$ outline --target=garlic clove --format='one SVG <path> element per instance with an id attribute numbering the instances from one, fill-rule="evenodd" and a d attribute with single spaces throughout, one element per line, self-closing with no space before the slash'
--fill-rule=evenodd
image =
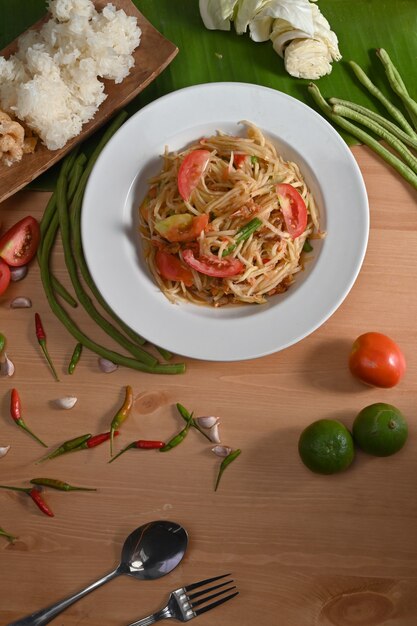
<path id="1" fill-rule="evenodd" d="M 21 296 L 20 296 L 11 301 L 10 306 L 10 307 L 15 309 L 20 308 L 31 308 L 32 306 L 32 302 L 29 298 Z"/>
<path id="2" fill-rule="evenodd" d="M 22 280 L 27 274 L 28 270 L 28 266 L 26 265 L 21 265 L 23 266 L 15 267 L 11 267 L 10 270 L 11 277 L 11 281 L 16 282 Z"/>
<path id="3" fill-rule="evenodd" d="M 0 447 L 0 458 L 4 457 L 7 454 L 11 447 L 9 444 L 8 446 Z"/>
<path id="4" fill-rule="evenodd" d="M 199 417 L 195 418 L 195 420 L 201 428 L 209 429 L 216 425 L 219 421 L 219 417 L 209 416 L 201 416 L 203 417 Z"/>
<path id="5" fill-rule="evenodd" d="M 4 355 L 5 359 L 3 363 L 2 362 L 0 368 L 2 374 L 10 377 L 14 375 L 15 371 L 15 367 L 12 361 L 10 360 L 5 351 Z"/>
<path id="6" fill-rule="evenodd" d="M 212 452 L 218 456 L 223 458 L 228 456 L 231 453 L 232 449 L 231 447 L 222 445 L 217 445 L 212 448 Z"/>
<path id="7" fill-rule="evenodd" d="M 208 434 L 210 438 L 213 443 L 219 444 L 221 443 L 219 429 L 219 423 L 218 421 L 209 429 Z"/>
<path id="8" fill-rule="evenodd" d="M 55 405 L 59 408 L 66 409 L 70 409 L 74 407 L 77 401 L 77 397 L 72 397 L 68 396 L 66 397 L 60 398 L 55 400 Z"/>
<path id="9" fill-rule="evenodd" d="M 107 359 L 101 357 L 98 359 L 98 363 L 101 370 L 105 373 L 111 373 L 118 369 L 118 365 Z"/>

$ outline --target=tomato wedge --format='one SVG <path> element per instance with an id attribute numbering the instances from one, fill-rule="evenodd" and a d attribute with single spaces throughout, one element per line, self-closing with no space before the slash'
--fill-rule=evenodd
<path id="1" fill-rule="evenodd" d="M 28 216 L 17 223 L 8 230 L 0 239 L 0 257 L 10 266 L 21 266 L 27 264 L 35 255 L 39 244 L 40 236 L 40 230 L 38 222 L 33 217 Z"/>
<path id="2" fill-rule="evenodd" d="M 184 261 L 193 269 L 203 274 L 210 276 L 223 278 L 237 275 L 243 272 L 244 266 L 242 262 L 236 258 L 224 259 L 220 259 L 214 255 L 203 255 L 197 259 L 191 249 L 185 249 L 182 254 Z"/>
<path id="3" fill-rule="evenodd" d="M 197 186 L 208 164 L 210 157 L 210 152 L 207 150 L 194 150 L 187 154 L 182 163 L 179 169 L 177 182 L 178 186 L 178 190 L 182 198 L 186 201 L 188 201 L 193 191 Z"/>
<path id="4" fill-rule="evenodd" d="M 10 282 L 11 276 L 10 269 L 8 265 L 0 258 L 0 295 L 2 295 L 6 290 Z"/>
<path id="5" fill-rule="evenodd" d="M 171 242 L 184 242 L 196 240 L 201 232 L 206 229 L 209 220 L 206 214 L 194 217 L 189 214 L 179 214 L 171 216 L 160 221 L 155 224 L 155 228 L 161 236 Z"/>
<path id="6" fill-rule="evenodd" d="M 245 163 L 248 157 L 249 156 L 243 153 L 234 153 L 233 159 L 233 163 L 236 168 L 242 168 Z"/>
<path id="7" fill-rule="evenodd" d="M 162 250 L 158 250 L 155 256 L 156 264 L 158 271 L 162 278 L 174 281 L 182 281 L 187 287 L 192 286 L 193 282 L 193 277 L 191 271 L 181 263 L 181 261 L 174 255 L 166 252 Z"/>
<path id="8" fill-rule="evenodd" d="M 304 200 L 300 194 L 291 184 L 282 183 L 275 186 L 287 229 L 291 237 L 294 239 L 298 237 L 305 231 L 307 224 L 307 209 Z"/>

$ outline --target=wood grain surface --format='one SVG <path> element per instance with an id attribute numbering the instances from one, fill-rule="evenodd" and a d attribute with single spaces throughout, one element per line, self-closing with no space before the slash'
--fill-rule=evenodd
<path id="1" fill-rule="evenodd" d="M 370 200 L 371 229 L 368 249 L 362 271 L 345 302 L 324 326 L 292 348 L 257 360 L 227 364 L 187 360 L 187 373 L 171 377 L 144 374 L 121 368 L 111 374 L 100 373 L 95 355 L 86 350 L 73 376 L 65 373 L 75 343 L 51 312 L 44 296 L 36 263 L 22 282 L 14 284 L 0 300 L 0 329 L 7 337 L 7 353 L 17 366 L 14 378 L 0 378 L 0 445 L 12 444 L 11 452 L 0 460 L 1 484 L 25 485 L 30 478 L 42 475 L 97 488 L 98 493 L 64 493 L 48 490 L 44 494 L 56 517 L 45 518 L 24 494 L 0 491 L 0 526 L 20 537 L 13 545 L 0 537 L 0 624 L 5 624 L 72 593 L 115 568 L 124 537 L 137 526 L 154 519 L 170 519 L 184 524 L 190 535 L 189 549 L 182 564 L 168 576 L 153 582 L 140 582 L 124 575 L 86 597 L 55 619 L 57 625 L 123 626 L 161 607 L 171 589 L 207 577 L 232 571 L 241 595 L 227 604 L 196 619 L 196 626 L 221 624 L 238 626 L 415 626 L 417 619 L 417 332 L 417 195 L 364 147 L 352 149 L 364 176 Z M 52 447 L 83 432 L 104 432 L 122 401 L 126 383 L 132 385 L 135 397 L 134 409 L 116 442 L 118 449 L 137 438 L 168 438 L 183 426 L 174 409 L 178 401 L 198 415 L 220 415 L 222 442 L 242 449 L 242 455 L 226 472 L 217 494 L 212 491 L 218 463 L 203 437 L 192 431 L 183 445 L 166 454 L 131 450 L 110 466 L 108 445 L 35 465 L 45 451 L 12 423 L 8 413 L 11 387 L 19 389 L 26 423 Z M 378 400 L 397 405 L 409 419 L 410 437 L 403 451 L 389 458 L 373 458 L 359 452 L 351 468 L 343 474 L 325 477 L 310 473 L 298 459 L 297 442 L 301 429 L 318 418 L 338 418 L 350 427 L 359 409 Z M 370 389 L 352 379 L 347 368 L 347 356 L 354 337 L 373 329 L 391 335 L 403 348 L 409 365 L 405 379 L 393 390 Z M 3 229 L 30 213 L 40 219 L 48 194 L 21 191 L 0 206 Z M 34 334 L 34 311 L 41 313 L 48 336 L 49 351 L 58 367 L 61 381 L 55 383 L 40 353 Z M 53 400 L 68 395 L 78 396 L 77 404 L 70 412 L 54 408 Z M 8 303 L 18 294 L 32 298 L 33 309 L 11 310 Z M 75 315 L 89 334 L 112 345 L 80 311 Z M 54 256 L 57 274 L 67 282 L 61 251 Z"/>
<path id="2" fill-rule="evenodd" d="M 104 124 L 135 97 L 161 73 L 174 58 L 178 51 L 175 45 L 162 36 L 138 10 L 131 0 L 113 0 L 113 5 L 118 9 L 124 10 L 126 14 L 137 18 L 137 23 L 142 32 L 140 45 L 133 53 L 135 64 L 126 78 L 119 85 L 110 80 L 103 80 L 107 97 L 92 120 L 84 125 L 81 133 L 69 141 L 59 150 L 49 150 L 39 141 L 34 154 L 25 154 L 20 162 L 10 167 L 0 162 L 0 202 L 19 190 L 39 176 L 70 151 L 82 140 L 86 139 Z M 0 56 L 8 57 L 17 51 L 18 38 L 0 52 Z M 98 11 L 107 5 L 107 0 L 96 0 L 95 6 Z M 39 29 L 50 16 L 47 15 L 33 26 L 34 29 Z"/>

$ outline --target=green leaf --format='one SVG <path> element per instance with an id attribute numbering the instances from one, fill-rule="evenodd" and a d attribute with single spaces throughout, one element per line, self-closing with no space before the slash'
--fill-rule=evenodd
<path id="1" fill-rule="evenodd" d="M 254 43 L 247 34 L 238 36 L 232 27 L 231 31 L 212 31 L 205 28 L 200 16 L 197 0 L 133 0 L 138 8 L 159 31 L 179 47 L 179 54 L 163 73 L 127 107 L 131 114 L 149 102 L 171 91 L 195 84 L 222 81 L 248 82 L 263 85 L 286 93 L 314 107 L 307 90 L 308 81 L 291 77 L 286 73 L 282 59 L 275 53 L 270 42 Z M 332 74 L 317 81 L 324 96 L 332 96 L 354 101 L 386 115 L 385 111 L 359 84 L 346 62 L 353 59 L 368 73 L 373 82 L 402 109 L 401 102 L 390 89 L 382 64 L 375 55 L 375 48 L 385 48 L 400 72 L 412 97 L 417 98 L 417 82 L 413 79 L 417 47 L 417 14 L 415 0 L 320 0 L 320 8 L 338 37 L 343 60 L 333 64 Z M 0 47 L 4 46 L 43 14 L 46 6 L 45 0 L 19 0 L 19 12 L 13 0 L 0 0 Z M 48 188 L 57 176 L 54 168 L 36 181 L 37 188 Z M 353 138 L 343 135 L 350 145 L 357 142 Z M 218 110 L 221 116 L 221 101 Z"/>

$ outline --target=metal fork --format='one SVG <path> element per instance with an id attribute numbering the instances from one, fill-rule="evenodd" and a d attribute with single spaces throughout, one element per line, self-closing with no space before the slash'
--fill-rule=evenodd
<path id="1" fill-rule="evenodd" d="M 182 622 L 188 621 L 207 611 L 208 611 L 224 603 L 236 596 L 240 592 L 236 591 L 227 595 L 223 595 L 236 589 L 236 585 L 230 586 L 234 581 L 228 580 L 193 593 L 194 590 L 230 576 L 229 574 L 219 576 L 206 579 L 172 591 L 167 604 L 164 608 L 149 616 L 132 623 L 128 626 L 148 626 L 164 619 L 175 619 Z"/>

